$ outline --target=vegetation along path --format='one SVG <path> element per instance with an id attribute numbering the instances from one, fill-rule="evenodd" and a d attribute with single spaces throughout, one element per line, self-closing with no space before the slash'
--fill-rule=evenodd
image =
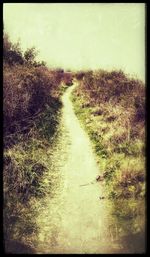
<path id="1" fill-rule="evenodd" d="M 110 200 L 103 199 L 103 185 L 96 182 L 96 178 L 99 174 L 99 170 L 95 158 L 91 144 L 87 135 L 81 126 L 74 112 L 72 103 L 70 97 L 72 92 L 76 86 L 75 84 L 67 89 L 62 98 L 63 103 L 62 128 L 62 135 L 58 143 L 60 145 L 56 155 L 59 163 L 58 167 L 61 180 L 60 184 L 56 191 L 55 197 L 51 200 L 48 196 L 44 203 L 42 202 L 43 207 L 38 215 L 37 222 L 40 227 L 37 242 L 37 252 L 40 253 L 114 253 L 121 252 L 123 247 L 120 240 L 118 238 L 118 232 L 119 228 L 110 214 L 111 206 Z M 125 248 L 123 252 L 126 252 Z"/>

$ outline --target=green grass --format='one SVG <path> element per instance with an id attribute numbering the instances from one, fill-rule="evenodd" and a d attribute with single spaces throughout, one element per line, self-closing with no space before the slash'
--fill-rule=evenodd
<path id="1" fill-rule="evenodd" d="M 50 198 L 54 197 L 55 188 L 58 186 L 59 181 L 59 177 L 55 167 L 56 160 L 54 160 L 52 152 L 57 142 L 59 122 L 61 114 L 60 110 L 53 112 L 51 107 L 47 108 L 34 122 L 34 125 L 28 134 L 21 134 L 15 135 L 15 144 L 4 150 L 4 169 L 3 173 L 4 189 L 4 234 L 5 240 L 18 240 L 28 244 L 28 241 L 32 241 L 32 245 L 34 240 L 30 240 L 38 232 L 38 227 L 35 220 L 38 210 L 38 201 L 48 194 Z"/>
<path id="2" fill-rule="evenodd" d="M 100 171 L 100 175 L 105 174 L 105 190 L 108 198 L 118 199 L 143 198 L 145 194 L 145 150 L 144 127 L 144 117 L 137 119 L 136 118 L 143 107 L 143 94 L 141 82 L 128 79 L 125 75 L 117 73 L 105 72 L 98 73 L 98 74 L 93 72 L 93 75 L 88 73 L 84 75 L 84 80 L 80 80 L 79 85 L 75 90 L 72 99 L 75 111 L 77 115 L 92 141 Z M 136 98 L 141 99 L 141 107 L 135 107 L 134 103 Z M 88 89 L 93 87 L 96 91 L 92 92 Z M 88 76 L 92 76 L 92 80 L 90 77 L 88 82 Z M 129 102 L 129 94 L 132 101 Z M 125 85 L 123 81 L 125 81 L 127 86 L 125 88 Z M 116 80 L 116 85 L 112 83 Z M 111 83 L 108 83 L 108 77 Z M 105 88 L 102 86 L 105 82 Z M 118 98 L 121 93 L 122 97 Z M 113 99 L 110 102 L 109 99 Z"/>
<path id="3" fill-rule="evenodd" d="M 124 92 L 125 88 L 120 86 L 123 84 L 122 79 L 128 82 L 128 78 L 126 77 L 118 79 L 114 85 L 113 89 L 109 87 L 115 82 L 111 72 L 102 72 L 102 77 L 95 78 L 95 74 L 88 81 L 88 77 L 94 72 L 84 74 L 84 79 L 80 79 L 78 82 L 79 84 L 73 93 L 72 100 L 75 112 L 83 127 L 90 137 L 99 169 L 99 175 L 103 177 L 103 182 L 97 182 L 102 183 L 103 189 L 104 203 L 110 211 L 110 215 L 107 221 L 112 223 L 114 228 L 113 233 L 120 238 L 122 246 L 130 252 L 135 252 L 137 251 L 144 252 L 145 242 L 145 200 L 146 188 L 145 151 L 145 132 L 143 110 L 143 104 L 144 100 L 140 82 L 132 81 L 130 85 L 135 86 L 135 91 L 130 91 L 130 101 L 129 99 L 129 95 Z M 115 92 L 115 88 L 120 91 L 122 97 L 119 99 L 118 95 L 112 97 L 113 91 Z M 141 107 L 135 107 L 134 102 L 136 98 L 140 99 Z M 93 93 L 89 90 L 93 86 L 95 90 Z M 108 76 L 112 83 L 106 81 Z M 121 82 L 118 88 L 119 79 Z"/>

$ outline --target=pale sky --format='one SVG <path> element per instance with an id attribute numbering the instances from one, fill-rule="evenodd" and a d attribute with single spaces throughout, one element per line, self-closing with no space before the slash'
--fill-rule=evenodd
<path id="1" fill-rule="evenodd" d="M 29 47 L 35 46 L 39 51 L 38 59 L 46 61 L 49 67 L 60 67 L 66 69 L 71 69 L 75 70 L 84 69 L 121 69 L 125 72 L 134 75 L 143 80 L 145 75 L 145 4 L 124 3 L 120 4 L 111 3 L 111 4 L 102 3 L 80 4 L 75 3 L 51 4 L 40 3 L 35 4 L 27 3 L 6 3 L 3 5 L 4 23 L 5 31 L 9 34 L 12 42 L 16 42 L 19 38 L 23 51 Z"/>

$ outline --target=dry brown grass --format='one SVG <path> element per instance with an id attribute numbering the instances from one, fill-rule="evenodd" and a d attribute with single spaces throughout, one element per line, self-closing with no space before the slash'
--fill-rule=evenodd
<path id="1" fill-rule="evenodd" d="M 40 197 L 43 197 L 48 189 L 52 192 L 51 185 L 55 183 L 50 181 L 48 185 L 43 183 L 43 176 L 51 169 L 52 161 L 48 155 L 47 150 L 52 148 L 56 135 L 59 122 L 59 117 L 61 105 L 60 96 L 61 90 L 60 85 L 63 78 L 63 73 L 59 70 L 49 70 L 46 66 L 39 64 L 33 60 L 29 62 L 25 61 L 23 55 L 20 50 L 11 43 L 8 38 L 4 38 L 4 54 L 3 77 L 3 94 L 4 98 L 3 102 L 4 130 L 4 153 L 3 182 L 4 188 L 3 192 L 4 200 L 4 238 L 6 241 L 17 240 L 21 243 L 37 231 L 37 226 L 34 219 L 35 213 L 35 209 L 32 203 Z M 20 54 L 23 62 L 18 62 L 18 54 Z"/>
<path id="2" fill-rule="evenodd" d="M 115 71 L 109 72 L 101 70 L 97 71 L 92 71 L 84 72 L 84 75 L 79 73 L 79 85 L 74 94 L 75 109 L 86 128 L 94 145 L 100 167 L 101 172 L 108 172 L 108 176 L 105 183 L 108 185 L 108 194 L 113 197 L 143 197 L 144 193 L 145 169 L 145 102 L 145 88 L 142 81 L 132 78 L 130 78 L 121 71 Z M 131 177 L 132 187 L 128 182 Z M 134 165 L 132 165 L 132 160 L 135 160 Z M 122 166 L 125 160 L 126 166 Z"/>

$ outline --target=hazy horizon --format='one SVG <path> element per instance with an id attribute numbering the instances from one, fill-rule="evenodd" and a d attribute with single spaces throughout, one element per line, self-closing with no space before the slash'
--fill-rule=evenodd
<path id="1" fill-rule="evenodd" d="M 80 4 L 74 3 L 68 4 L 49 4 L 43 3 L 39 4 L 23 3 L 6 3 L 3 5 L 4 23 L 4 29 L 9 35 L 12 42 L 20 41 L 23 51 L 30 47 L 35 46 L 39 53 L 38 58 L 47 62 L 48 67 L 58 67 L 71 70 L 92 69 L 121 69 L 126 73 L 136 76 L 144 81 L 145 73 L 145 4 L 123 3 L 118 4 L 116 3 L 108 4 L 96 3 Z"/>

